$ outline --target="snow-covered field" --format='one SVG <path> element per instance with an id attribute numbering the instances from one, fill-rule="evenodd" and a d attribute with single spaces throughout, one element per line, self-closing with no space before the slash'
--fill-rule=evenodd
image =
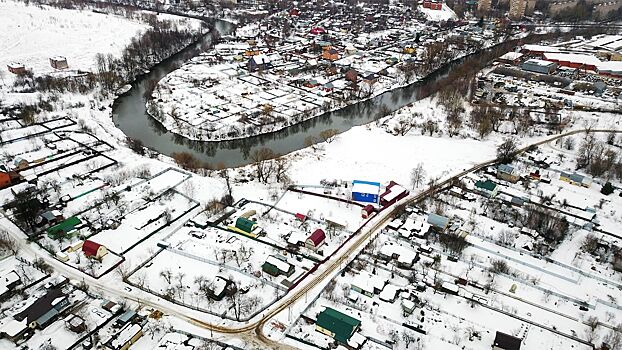
<path id="1" fill-rule="evenodd" d="M 14 62 L 22 63 L 28 69 L 32 69 L 35 74 L 49 73 L 55 70 L 50 66 L 49 58 L 53 56 L 65 56 L 70 70 L 91 70 L 96 66 L 95 55 L 98 53 L 118 55 L 131 39 L 139 32 L 147 29 L 148 25 L 136 22 L 119 16 L 109 15 L 87 11 L 57 9 L 46 6 L 26 5 L 20 2 L 8 1 L 0 2 L 0 22 L 2 26 L 0 33 L 0 65 L 3 78 L 13 74 L 7 72 L 7 64 Z"/>

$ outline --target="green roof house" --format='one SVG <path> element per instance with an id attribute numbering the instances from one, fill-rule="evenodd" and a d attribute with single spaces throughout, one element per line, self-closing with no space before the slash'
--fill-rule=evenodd
<path id="1" fill-rule="evenodd" d="M 245 232 L 249 233 L 252 231 L 256 224 L 257 223 L 244 217 L 240 217 L 236 220 L 236 224 L 235 227 Z"/>
<path id="2" fill-rule="evenodd" d="M 475 185 L 476 189 L 484 195 L 490 198 L 492 198 L 496 196 L 498 189 L 498 188 L 497 184 L 490 180 L 480 181 L 482 180 L 475 182 Z"/>
<path id="3" fill-rule="evenodd" d="M 328 307 L 318 314 L 316 324 L 316 330 L 331 337 L 341 344 L 347 344 L 352 335 L 360 328 L 361 322 L 354 318 L 331 308 Z"/>
<path id="4" fill-rule="evenodd" d="M 66 234 L 74 230 L 77 226 L 81 224 L 81 220 L 74 216 L 67 219 L 62 222 L 47 229 L 47 233 L 50 238 L 57 238 Z"/>

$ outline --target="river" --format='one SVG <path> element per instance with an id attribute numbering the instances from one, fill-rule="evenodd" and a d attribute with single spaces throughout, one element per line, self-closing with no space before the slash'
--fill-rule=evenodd
<path id="1" fill-rule="evenodd" d="M 147 114 L 144 95 L 148 81 L 155 79 L 159 81 L 163 77 L 211 45 L 211 35 L 206 35 L 197 43 L 190 46 L 154 67 L 150 72 L 137 80 L 129 91 L 117 99 L 113 106 L 113 118 L 115 125 L 128 136 L 142 141 L 145 146 L 160 153 L 168 155 L 177 152 L 189 152 L 202 161 L 213 165 L 221 163 L 228 167 L 242 166 L 250 163 L 249 155 L 255 148 L 267 147 L 280 154 L 286 154 L 305 147 L 305 139 L 309 136 L 318 136 L 321 131 L 330 128 L 344 132 L 355 126 L 367 124 L 377 119 L 381 111 L 394 111 L 404 106 L 426 97 L 437 90 L 448 73 L 458 65 L 472 65 L 485 66 L 487 60 L 480 59 L 480 53 L 450 63 L 418 82 L 411 85 L 386 92 L 369 100 L 359 102 L 336 111 L 328 113 L 276 132 L 238 140 L 224 141 L 194 141 L 168 131 L 156 120 Z M 216 21 L 215 27 L 223 36 L 233 31 L 234 26 L 228 22 Z M 512 45 L 516 43 L 506 42 L 502 46 Z"/>

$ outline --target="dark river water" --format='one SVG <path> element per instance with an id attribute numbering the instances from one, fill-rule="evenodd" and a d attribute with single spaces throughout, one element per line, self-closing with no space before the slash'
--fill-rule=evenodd
<path id="1" fill-rule="evenodd" d="M 420 82 L 384 93 L 372 99 L 354 104 L 337 111 L 331 112 L 277 132 L 238 140 L 224 141 L 194 141 L 167 131 L 160 123 L 146 113 L 144 93 L 147 82 L 154 79 L 159 80 L 185 62 L 211 46 L 211 35 L 206 35 L 203 39 L 153 68 L 150 72 L 132 84 L 132 89 L 116 100 L 113 106 L 113 119 L 116 125 L 128 136 L 142 141 L 145 146 L 163 154 L 170 155 L 175 152 L 189 152 L 202 161 L 212 164 L 222 163 L 229 167 L 243 166 L 250 163 L 249 155 L 255 148 L 268 147 L 279 154 L 286 154 L 305 147 L 304 139 L 310 136 L 318 136 L 321 131 L 330 128 L 344 132 L 355 126 L 366 124 L 376 120 L 383 111 L 393 111 L 428 96 L 436 91 L 448 73 L 459 65 L 475 64 L 483 67 L 486 63 L 479 53 L 453 62 L 434 72 Z M 229 22 L 217 21 L 215 27 L 223 36 L 229 33 L 235 28 Z M 514 45 L 508 42 L 504 44 Z"/>

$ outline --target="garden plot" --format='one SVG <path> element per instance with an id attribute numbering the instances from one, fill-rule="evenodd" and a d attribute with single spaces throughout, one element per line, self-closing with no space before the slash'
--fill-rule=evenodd
<path id="1" fill-rule="evenodd" d="M 298 252 L 305 256 L 312 256 L 316 259 L 329 255 L 349 236 L 350 232 L 337 224 L 318 219 L 308 211 L 302 216 L 296 213 L 287 211 L 279 207 L 274 207 L 261 203 L 246 201 L 237 212 L 222 224 L 226 228 L 231 229 L 236 226 L 239 217 L 245 217 L 255 222 L 258 228 L 249 233 L 252 237 L 257 235 L 257 240 Z M 318 229 L 323 237 L 319 246 L 307 247 L 306 242 Z"/>
<path id="2" fill-rule="evenodd" d="M 284 290 L 274 284 L 248 274 L 229 269 L 224 269 L 220 266 L 199 260 L 195 257 L 186 256 L 178 251 L 170 250 L 164 250 L 159 253 L 149 262 L 129 277 L 130 282 L 143 289 L 177 303 L 200 309 L 206 312 L 233 320 L 243 320 L 251 317 L 273 303 L 284 294 Z M 208 296 L 218 292 L 225 288 L 222 281 L 232 281 L 236 287 L 229 292 L 230 296 L 218 301 Z"/>
<path id="3" fill-rule="evenodd" d="M 332 222 L 344 227 L 345 231 L 350 232 L 354 232 L 362 225 L 365 220 L 361 217 L 361 206 L 342 202 L 334 199 L 291 191 L 287 191 L 277 204 L 277 207 L 292 213 L 300 213 L 321 222 Z M 346 194 L 344 193 L 336 196 L 346 199 Z"/>
<path id="4" fill-rule="evenodd" d="M 148 202 L 143 205 L 126 213 L 119 219 L 119 223 L 115 224 L 116 228 L 106 229 L 89 238 L 100 244 L 104 245 L 110 250 L 123 254 L 140 242 L 168 226 L 170 223 L 175 221 L 197 206 L 195 202 L 177 192 L 169 192 L 171 193 Z M 128 210 L 125 206 L 116 209 L 121 212 Z"/>
<path id="5" fill-rule="evenodd" d="M 280 254 L 281 250 L 267 244 L 256 241 L 243 235 L 211 227 L 202 230 L 186 226 L 181 228 L 165 240 L 172 245 L 169 249 L 181 251 L 186 254 L 198 257 L 215 265 L 219 265 L 226 269 L 239 270 L 244 273 L 251 274 L 276 283 L 280 279 L 262 273 L 261 265 L 271 256 Z M 298 271 L 306 271 L 313 267 L 313 262 L 308 260 L 298 261 L 292 257 L 286 260 Z"/>

